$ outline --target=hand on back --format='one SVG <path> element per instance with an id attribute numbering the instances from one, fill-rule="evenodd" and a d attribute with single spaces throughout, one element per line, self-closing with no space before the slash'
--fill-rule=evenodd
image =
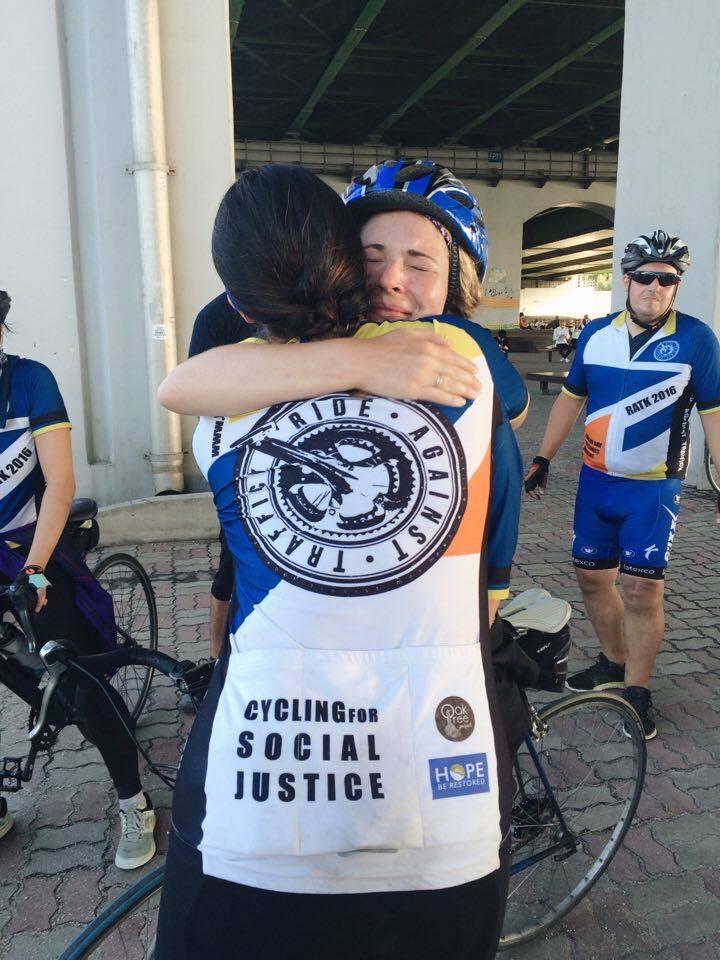
<path id="1" fill-rule="evenodd" d="M 475 364 L 456 353 L 443 338 L 429 331 L 404 329 L 371 339 L 356 341 L 366 352 L 359 388 L 374 395 L 426 401 L 448 406 L 460 406 L 478 396 L 481 386 L 476 374 Z"/>

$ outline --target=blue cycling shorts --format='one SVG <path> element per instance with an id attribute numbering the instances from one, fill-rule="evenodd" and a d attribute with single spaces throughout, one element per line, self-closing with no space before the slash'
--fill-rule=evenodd
<path id="1" fill-rule="evenodd" d="M 681 481 L 677 479 L 639 480 L 611 476 L 583 465 L 581 470 L 575 508 L 572 553 L 574 566 L 586 569 L 611 569 L 619 566 L 622 573 L 650 579 L 663 579 L 674 537 L 680 502 Z"/>

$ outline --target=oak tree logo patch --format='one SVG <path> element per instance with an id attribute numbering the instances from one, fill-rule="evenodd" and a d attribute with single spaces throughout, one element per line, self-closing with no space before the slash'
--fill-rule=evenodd
<path id="1" fill-rule="evenodd" d="M 339 394 L 272 407 L 249 435 L 237 441 L 236 494 L 240 517 L 249 536 L 264 562 L 289 582 L 313 591 L 335 595 L 368 595 L 394 589 L 418 577 L 442 555 L 456 532 L 466 505 L 467 489 L 464 456 L 455 430 L 443 416 L 425 405 L 381 398 Z"/>
<path id="2" fill-rule="evenodd" d="M 469 703 L 461 697 L 448 696 L 437 706 L 435 714 L 435 723 L 442 736 L 449 740 L 458 742 L 467 739 L 472 733 L 475 727 L 475 720 L 473 711 Z"/>

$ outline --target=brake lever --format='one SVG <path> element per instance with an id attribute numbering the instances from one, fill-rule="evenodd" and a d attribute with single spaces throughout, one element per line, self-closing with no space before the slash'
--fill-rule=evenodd
<path id="1" fill-rule="evenodd" d="M 37 653 L 38 642 L 33 623 L 30 616 L 29 603 L 29 595 L 28 590 L 32 589 L 36 597 L 37 595 L 35 589 L 29 585 L 17 585 L 13 584 L 8 589 L 7 594 L 17 615 L 28 645 L 29 652 L 33 654 Z"/>
<path id="2" fill-rule="evenodd" d="M 46 724 L 49 707 L 60 680 L 67 669 L 67 659 L 68 651 L 62 644 L 56 641 L 47 641 L 40 650 L 40 656 L 50 678 L 44 689 L 43 697 L 36 724 L 28 734 L 28 739 L 32 740 L 41 733 Z"/>

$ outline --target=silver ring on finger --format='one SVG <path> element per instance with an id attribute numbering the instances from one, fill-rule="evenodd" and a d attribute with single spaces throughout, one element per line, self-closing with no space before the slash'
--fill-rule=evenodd
<path id="1" fill-rule="evenodd" d="M 442 386 L 444 379 L 442 373 L 438 373 L 438 375 L 436 376 L 434 384 L 436 388 L 440 388 Z"/>

